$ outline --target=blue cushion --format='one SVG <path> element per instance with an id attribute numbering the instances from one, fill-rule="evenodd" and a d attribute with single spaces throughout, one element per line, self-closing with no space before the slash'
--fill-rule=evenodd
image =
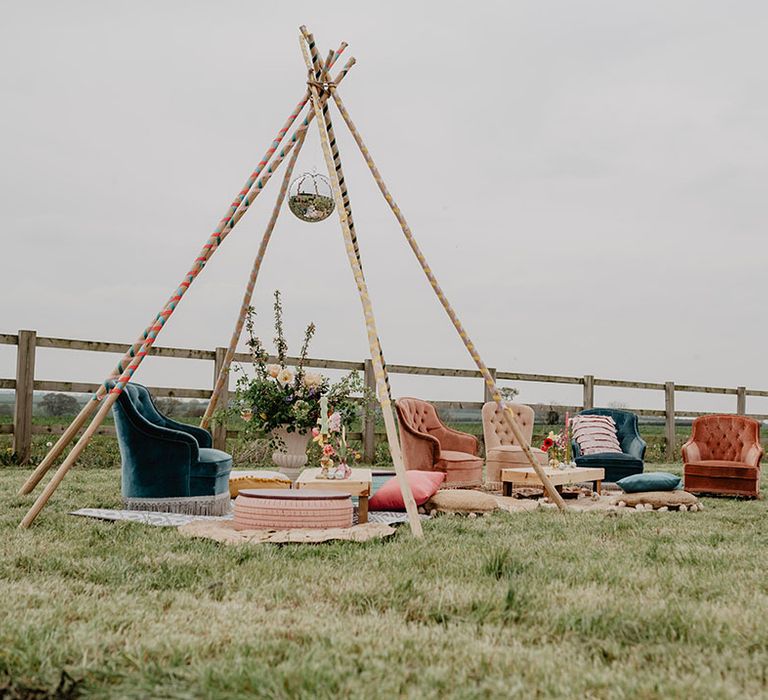
<path id="1" fill-rule="evenodd" d="M 615 483 L 622 488 L 625 493 L 631 493 L 657 491 L 670 491 L 682 488 L 682 480 L 680 477 L 667 472 L 649 472 L 647 473 L 635 474 L 624 478 Z"/>
<path id="2" fill-rule="evenodd" d="M 209 476 L 214 477 L 224 473 L 228 474 L 232 467 L 232 457 L 226 452 L 213 448 L 199 448 L 199 454 L 198 461 L 192 468 L 192 476 Z"/>

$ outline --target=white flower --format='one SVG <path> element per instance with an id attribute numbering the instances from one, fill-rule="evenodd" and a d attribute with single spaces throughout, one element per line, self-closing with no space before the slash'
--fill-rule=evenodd
<path id="1" fill-rule="evenodd" d="M 270 364 L 266 366 L 267 373 L 273 378 L 277 378 L 281 370 L 280 365 L 276 364 Z"/>
<path id="2" fill-rule="evenodd" d="M 53 443 L 49 441 L 49 442 L 46 443 L 46 447 L 50 447 L 49 448 L 53 446 Z"/>
<path id="3" fill-rule="evenodd" d="M 322 384 L 323 380 L 323 376 L 317 373 L 305 373 L 303 379 L 304 385 L 308 388 L 317 388 Z"/>
<path id="4" fill-rule="evenodd" d="M 287 368 L 282 368 L 278 373 L 276 377 L 278 383 L 284 386 L 292 382 L 294 376 L 292 371 Z"/>

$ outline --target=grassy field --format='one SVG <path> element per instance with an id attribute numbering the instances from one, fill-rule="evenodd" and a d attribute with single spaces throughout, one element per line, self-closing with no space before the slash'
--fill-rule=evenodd
<path id="1" fill-rule="evenodd" d="M 63 669 L 76 680 L 83 697 L 106 698 L 399 698 L 566 697 L 623 698 L 735 698 L 768 696 L 768 508 L 765 503 L 708 498 L 705 512 L 628 515 L 499 514 L 476 520 L 446 517 L 427 522 L 424 541 L 415 541 L 402 529 L 389 541 L 301 546 L 230 547 L 182 538 L 175 530 L 86 520 L 67 515 L 68 510 L 83 506 L 117 506 L 120 478 L 114 469 L 74 469 L 32 530 L 15 529 L 30 500 L 15 495 L 28 470 L 0 468 L 0 698 L 46 697 L 30 689 L 56 687 Z"/>

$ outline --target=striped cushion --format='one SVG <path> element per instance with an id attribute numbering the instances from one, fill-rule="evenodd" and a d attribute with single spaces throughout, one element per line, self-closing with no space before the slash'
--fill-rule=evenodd
<path id="1" fill-rule="evenodd" d="M 577 443 L 582 454 L 587 455 L 606 453 L 622 453 L 617 437 L 616 425 L 613 418 L 609 416 L 591 415 L 581 415 L 573 418 L 572 424 L 573 430 L 573 437 Z"/>

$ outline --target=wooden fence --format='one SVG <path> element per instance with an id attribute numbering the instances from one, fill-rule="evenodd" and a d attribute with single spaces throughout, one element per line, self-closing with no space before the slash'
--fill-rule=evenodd
<path id="1" fill-rule="evenodd" d="M 0 345 L 17 345 L 16 378 L 0 378 L 0 389 L 15 389 L 13 424 L 0 424 L 0 433 L 13 433 L 13 450 L 22 463 L 29 459 L 33 434 L 61 434 L 66 426 L 32 425 L 33 391 L 90 393 L 96 391 L 100 384 L 35 379 L 36 348 L 47 348 L 124 354 L 127 347 L 124 343 L 76 340 L 38 336 L 35 330 L 21 330 L 16 334 L 0 334 Z M 748 397 L 768 397 L 768 391 L 739 387 L 733 388 L 605 379 L 587 375 L 582 377 L 518 373 L 490 369 L 496 379 L 523 382 L 581 385 L 583 389 L 583 404 L 572 409 L 593 408 L 595 387 L 616 387 L 663 392 L 665 409 L 628 409 L 639 415 L 664 417 L 667 459 L 674 459 L 676 417 L 705 415 L 705 412 L 675 410 L 675 397 L 679 392 L 715 394 L 735 396 L 735 413 L 746 415 Z M 226 351 L 223 347 L 210 350 L 175 348 L 152 346 L 151 355 L 182 359 L 205 360 L 212 362 L 212 382 L 210 388 L 193 389 L 170 387 L 149 387 L 155 396 L 208 399 Z M 475 370 L 398 365 L 387 365 L 390 374 L 470 378 L 477 379 L 483 386 L 483 401 L 433 401 L 437 408 L 465 408 L 480 409 L 490 398 L 479 371 Z M 305 364 L 311 368 L 363 371 L 366 387 L 376 389 L 371 360 L 357 362 L 309 358 Z M 362 432 L 351 433 L 351 439 L 362 440 L 366 462 L 372 461 L 377 438 L 374 413 L 363 411 Z M 236 436 L 238 431 L 227 431 L 225 426 L 214 426 L 214 446 L 223 447 L 227 437 Z M 106 425 L 97 432 L 102 435 L 114 435 L 114 428 Z M 239 352 L 234 361 L 247 362 L 251 356 Z M 753 417 L 764 420 L 768 415 L 751 413 Z"/>

